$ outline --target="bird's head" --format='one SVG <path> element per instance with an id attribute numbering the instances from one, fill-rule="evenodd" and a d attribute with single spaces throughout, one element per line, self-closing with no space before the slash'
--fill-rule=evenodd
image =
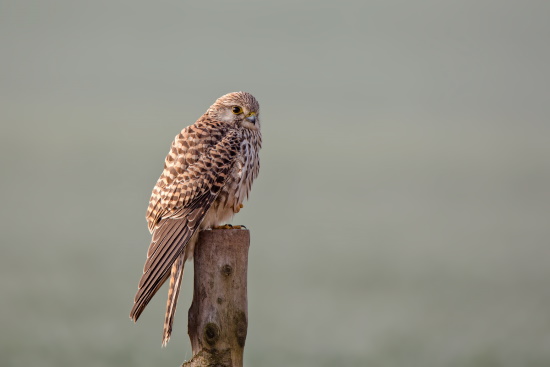
<path id="1" fill-rule="evenodd" d="M 225 95 L 217 99 L 215 103 L 211 106 L 207 112 L 211 117 L 217 120 L 236 125 L 236 126 L 252 130 L 260 130 L 259 108 L 259 104 L 255 98 L 250 93 L 244 92 L 234 92 Z"/>

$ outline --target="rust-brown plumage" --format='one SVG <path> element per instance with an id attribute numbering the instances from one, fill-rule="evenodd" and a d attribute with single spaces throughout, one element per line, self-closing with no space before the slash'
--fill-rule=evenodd
<path id="1" fill-rule="evenodd" d="M 199 230 L 213 227 L 226 222 L 239 210 L 249 193 L 252 183 L 259 171 L 259 151 L 261 147 L 261 138 L 258 101 L 250 94 L 243 91 L 222 96 L 192 125 L 187 127 L 176 137 L 166 158 L 164 169 L 153 190 L 146 216 L 152 238 L 143 272 L 129 317 L 136 321 L 155 293 L 170 276 L 170 281 L 163 337 L 163 346 L 167 343 L 170 337 L 185 261 L 191 258 Z"/>

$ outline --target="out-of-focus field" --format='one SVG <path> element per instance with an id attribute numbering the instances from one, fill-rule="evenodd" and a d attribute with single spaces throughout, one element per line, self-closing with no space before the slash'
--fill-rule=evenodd
<path id="1" fill-rule="evenodd" d="M 80 3 L 62 2 L 1 3 L 0 128 L 0 366 L 176 366 L 191 356 L 186 323 L 192 292 L 192 265 L 188 263 L 172 340 L 165 350 L 160 347 L 166 292 L 162 288 L 135 326 L 128 316 L 150 238 L 144 218 L 147 201 L 173 137 L 194 120 L 221 94 L 240 89 L 254 93 L 261 103 L 264 140 L 261 172 L 248 202 L 233 222 L 247 225 L 252 235 L 249 269 L 249 327 L 244 364 L 251 366 L 482 366 L 549 366 L 550 354 L 550 95 L 548 6 L 543 3 L 421 1 L 416 3 L 238 2 L 195 5 L 176 2 Z"/>

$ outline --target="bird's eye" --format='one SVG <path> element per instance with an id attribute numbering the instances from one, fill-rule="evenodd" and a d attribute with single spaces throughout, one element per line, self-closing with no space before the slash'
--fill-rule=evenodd
<path id="1" fill-rule="evenodd" d="M 237 106 L 233 106 L 232 108 L 232 112 L 237 115 L 242 113 L 243 111 L 241 107 Z"/>

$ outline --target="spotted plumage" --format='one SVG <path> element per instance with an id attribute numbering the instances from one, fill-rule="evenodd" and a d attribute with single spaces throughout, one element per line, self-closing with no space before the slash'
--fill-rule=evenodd
<path id="1" fill-rule="evenodd" d="M 147 258 L 130 315 L 135 322 L 155 293 L 170 276 L 170 282 L 163 336 L 163 346 L 167 343 L 170 337 L 185 261 L 191 258 L 199 230 L 214 227 L 226 222 L 242 207 L 242 203 L 248 196 L 252 183 L 259 173 L 259 151 L 261 147 L 261 138 L 258 101 L 250 94 L 243 91 L 222 96 L 192 125 L 185 128 L 176 137 L 166 158 L 164 169 L 153 190 L 146 215 L 149 229 L 152 234 L 152 240 L 147 253 Z"/>

